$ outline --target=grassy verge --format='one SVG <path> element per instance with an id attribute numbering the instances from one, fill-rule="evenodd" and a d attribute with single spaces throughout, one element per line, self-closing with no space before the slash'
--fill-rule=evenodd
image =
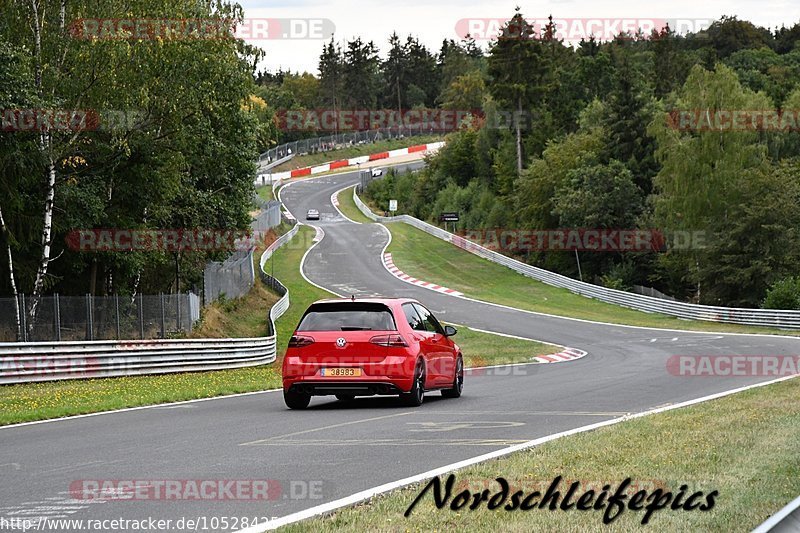
<path id="1" fill-rule="evenodd" d="M 280 367 L 272 365 L 217 371 L 80 380 L 69 380 L 16 385 L 0 386 L 0 425 L 141 406 L 277 388 L 281 386 Z M 189 337 L 196 338 L 253 337 L 266 336 L 266 314 L 278 298 L 256 278 L 256 284 L 250 292 L 240 299 L 215 302 L 203 309 L 201 321 Z M 255 254 L 254 261 L 258 261 L 260 254 Z"/>
<path id="2" fill-rule="evenodd" d="M 256 192 L 261 199 L 268 202 L 275 199 L 273 194 L 272 185 L 265 185 L 256 188 Z"/>
<path id="3" fill-rule="evenodd" d="M 338 196 L 339 200 L 339 208 L 345 216 L 356 222 L 367 223 L 373 222 L 361 212 L 356 205 L 353 199 L 353 186 L 345 190 L 340 192 Z"/>
<path id="4" fill-rule="evenodd" d="M 392 234 L 392 240 L 389 250 L 397 267 L 409 275 L 455 289 L 471 297 L 528 310 L 575 318 L 630 325 L 687 330 L 756 333 L 772 333 L 790 335 L 799 333 L 769 328 L 763 328 L 722 323 L 684 320 L 664 315 L 646 313 L 584 297 L 564 289 L 553 287 L 529 278 L 449 244 L 409 225 L 397 222 L 386 224 Z"/>
<path id="5" fill-rule="evenodd" d="M 438 511 L 429 492 L 406 519 L 403 514 L 425 485 L 398 490 L 328 517 L 305 521 L 283 529 L 289 531 L 438 531 L 453 530 L 480 531 L 640 531 L 648 528 L 653 531 L 749 531 L 800 494 L 800 467 L 796 458 L 800 443 L 800 378 L 698 405 L 640 419 L 563 439 L 458 471 L 453 496 L 467 487 L 473 492 L 489 488 L 491 496 L 500 490 L 495 478 L 504 477 L 515 490 L 544 492 L 556 476 L 564 476 L 560 486 L 562 497 L 572 482 L 581 481 L 578 496 L 591 484 L 597 493 L 607 483 L 613 491 L 628 476 L 640 487 L 628 491 L 629 496 L 641 488 L 652 494 L 657 487 L 676 494 L 683 483 L 688 485 L 687 497 L 695 491 L 719 491 L 714 508 L 705 512 L 663 509 L 653 514 L 647 526 L 640 525 L 645 511 L 626 510 L 609 526 L 602 526 L 603 511 L 533 509 L 528 511 L 487 510 L 485 503 L 472 512 L 467 506 L 455 513 L 448 506 Z"/>
<path id="6" fill-rule="evenodd" d="M 290 291 L 291 308 L 277 321 L 278 345 L 278 361 L 273 365 L 219 371 L 83 380 L 70 380 L 18 385 L 0 386 L 0 425 L 141 406 L 277 388 L 281 386 L 280 363 L 285 352 L 287 342 L 305 309 L 316 299 L 331 297 L 329 293 L 306 282 L 299 272 L 298 266 L 315 233 L 312 228 L 305 226 L 291 242 L 274 254 L 274 260 L 265 265 Z M 192 338 L 251 337 L 264 336 L 266 332 L 266 315 L 278 297 L 257 280 L 255 288 L 242 299 L 214 303 L 204 309 L 201 323 L 192 333 Z M 467 366 L 527 361 L 532 357 L 557 351 L 553 346 L 534 342 L 521 341 L 475 332 L 463 327 L 457 339 L 463 348 Z"/>
<path id="7" fill-rule="evenodd" d="M 393 139 L 353 146 L 332 151 L 296 156 L 291 160 L 274 168 L 271 172 L 279 172 L 321 164 L 331 161 L 351 158 L 422 144 L 441 141 L 443 137 L 439 135 L 421 135 L 398 139 Z"/>

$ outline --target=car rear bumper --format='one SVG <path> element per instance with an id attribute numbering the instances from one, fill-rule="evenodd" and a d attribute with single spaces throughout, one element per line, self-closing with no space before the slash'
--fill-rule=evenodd
<path id="1" fill-rule="evenodd" d="M 309 379 L 295 380 L 291 385 L 285 385 L 283 389 L 291 392 L 309 394 L 317 396 L 341 394 L 348 394 L 356 396 L 385 395 L 397 395 L 411 389 L 411 380 L 404 388 L 397 380 L 389 381 L 373 380 L 367 381 L 345 380 L 335 380 L 325 381 Z"/>

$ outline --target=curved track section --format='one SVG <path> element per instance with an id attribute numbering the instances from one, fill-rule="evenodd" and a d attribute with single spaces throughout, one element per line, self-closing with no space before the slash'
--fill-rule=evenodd
<path id="1" fill-rule="evenodd" d="M 316 398 L 306 412 L 287 411 L 279 391 L 151 407 L 0 429 L 0 470 L 4 481 L 0 486 L 0 516 L 13 516 L 83 519 L 191 519 L 219 517 L 279 517 L 330 502 L 380 484 L 388 483 L 519 443 L 651 408 L 763 381 L 771 378 L 685 378 L 670 376 L 665 361 L 673 354 L 797 354 L 798 339 L 669 331 L 608 325 L 541 315 L 447 295 L 406 283 L 392 276 L 380 262 L 389 237 L 382 225 L 349 223 L 331 204 L 331 193 L 359 179 L 355 172 L 294 183 L 281 190 L 281 197 L 295 216 L 316 207 L 322 215 L 316 226 L 324 230 L 324 237 L 304 258 L 304 273 L 310 280 L 339 294 L 413 296 L 428 304 L 447 321 L 521 337 L 539 339 L 588 351 L 589 356 L 567 363 L 498 367 L 468 378 L 463 398 L 447 401 L 435 393 L 418 409 L 401 408 L 393 398 L 366 398 L 348 404 Z M 155 485 L 172 480 L 273 480 L 268 500 L 248 498 L 204 498 L 198 501 L 162 497 L 88 500 L 77 498 L 71 489 L 102 480 L 136 480 Z"/>

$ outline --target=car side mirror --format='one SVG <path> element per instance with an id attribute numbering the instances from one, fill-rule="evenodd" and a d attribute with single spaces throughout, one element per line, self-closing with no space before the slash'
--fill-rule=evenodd
<path id="1" fill-rule="evenodd" d="M 447 337 L 451 337 L 457 334 L 457 329 L 452 326 L 448 325 L 444 327 L 444 335 Z"/>

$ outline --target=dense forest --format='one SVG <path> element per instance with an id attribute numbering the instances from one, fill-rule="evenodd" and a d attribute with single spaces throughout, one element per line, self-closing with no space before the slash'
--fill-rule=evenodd
<path id="1" fill-rule="evenodd" d="M 800 308 L 800 281 L 797 277 L 800 254 L 800 83 L 800 25 L 771 31 L 732 17 L 720 19 L 701 33 L 682 36 L 665 29 L 651 35 L 623 35 L 605 44 L 587 40 L 572 48 L 552 37 L 534 34 L 519 12 L 505 25 L 510 38 L 493 41 L 484 55 L 474 53 L 473 43 L 446 43 L 441 91 L 435 99 L 443 105 L 467 110 L 479 103 L 486 116 L 449 135 L 447 145 L 422 173 L 376 181 L 367 192 L 384 210 L 390 198 L 399 199 L 401 210 L 434 222 L 442 212 L 460 212 L 459 231 L 482 229 L 543 230 L 571 228 L 651 230 L 662 234 L 666 245 L 657 251 L 580 252 L 582 279 L 614 288 L 629 289 L 635 285 L 650 286 L 683 300 L 708 304 L 751 307 Z M 568 251 L 510 249 L 505 251 L 538 266 L 579 278 L 576 254 Z M 742 127 L 715 128 L 714 118 L 695 127 L 679 127 L 681 113 L 704 117 L 739 111 L 753 115 L 771 111 L 775 123 L 744 119 Z M 520 119 L 513 127 L 497 127 L 492 114 L 521 108 Z M 458 69 L 447 69 L 451 57 L 458 57 Z"/>
<path id="2" fill-rule="evenodd" d="M 157 247 L 129 252 L 78 250 L 68 245 L 71 231 L 96 228 L 167 229 L 198 228 L 248 230 L 253 206 L 255 162 L 260 150 L 274 143 L 273 126 L 264 119 L 264 107 L 254 96 L 254 72 L 264 52 L 238 39 L 167 34 L 155 25 L 160 21 L 242 20 L 245 14 L 237 4 L 188 0 L 133 1 L 124 10 L 117 2 L 75 1 L 7 1 L 0 1 L 0 107 L 3 111 L 3 130 L 0 134 L 0 296 L 51 294 L 149 294 L 176 291 L 176 267 L 180 269 L 184 291 L 201 280 L 205 262 L 227 256 L 230 251 L 213 249 L 181 253 Z M 93 36 L 75 32 L 84 20 L 135 18 L 150 20 L 150 33 L 134 40 L 109 32 Z M 62 112 L 78 120 L 65 126 L 46 121 L 50 112 Z"/>
<path id="3" fill-rule="evenodd" d="M 176 291 L 176 267 L 186 288 L 201 281 L 203 264 L 227 254 L 218 250 L 177 253 L 167 250 L 118 253 L 76 250 L 68 246 L 70 231 L 88 228 L 165 229 L 183 228 L 246 229 L 249 224 L 257 154 L 284 142 L 331 132 L 282 130 L 279 115 L 288 110 L 341 109 L 412 109 L 481 110 L 448 135 L 446 149 L 421 173 L 377 181 L 369 192 L 377 203 L 396 197 L 403 211 L 434 221 L 442 211 L 459 211 L 458 231 L 483 228 L 656 228 L 668 236 L 680 231 L 704 232 L 703 246 L 649 252 L 581 253 L 582 278 L 612 287 L 651 286 L 682 299 L 714 304 L 760 306 L 772 285 L 777 286 L 766 305 L 800 307 L 798 272 L 800 213 L 800 137 L 796 127 L 783 131 L 707 131 L 675 128 L 675 110 L 800 110 L 800 25 L 770 30 L 728 16 L 695 34 L 678 35 L 667 28 L 653 34 L 621 35 L 607 43 L 588 38 L 572 46 L 559 40 L 552 28 L 534 34 L 521 12 L 512 13 L 499 39 L 486 42 L 447 39 L 433 52 L 415 37 L 388 36 L 383 55 L 376 44 L 357 38 L 322 42 L 318 73 L 267 72 L 257 69 L 266 52 L 241 39 L 131 38 L 90 39 L 74 33 L 74 20 L 121 16 L 115 2 L 0 2 L 0 109 L 4 110 L 0 147 L 0 294 L 132 294 Z M 150 0 L 130 2 L 125 11 L 145 18 L 244 20 L 243 8 L 223 0 L 209 2 Z M 101 128 L 7 128 L 20 110 L 91 110 L 101 116 Z M 570 276 L 578 276 L 574 253 L 530 250 L 520 258 Z M 511 124 L 495 119 L 510 112 L 519 118 Z M 107 110 L 126 118 L 108 123 Z"/>

